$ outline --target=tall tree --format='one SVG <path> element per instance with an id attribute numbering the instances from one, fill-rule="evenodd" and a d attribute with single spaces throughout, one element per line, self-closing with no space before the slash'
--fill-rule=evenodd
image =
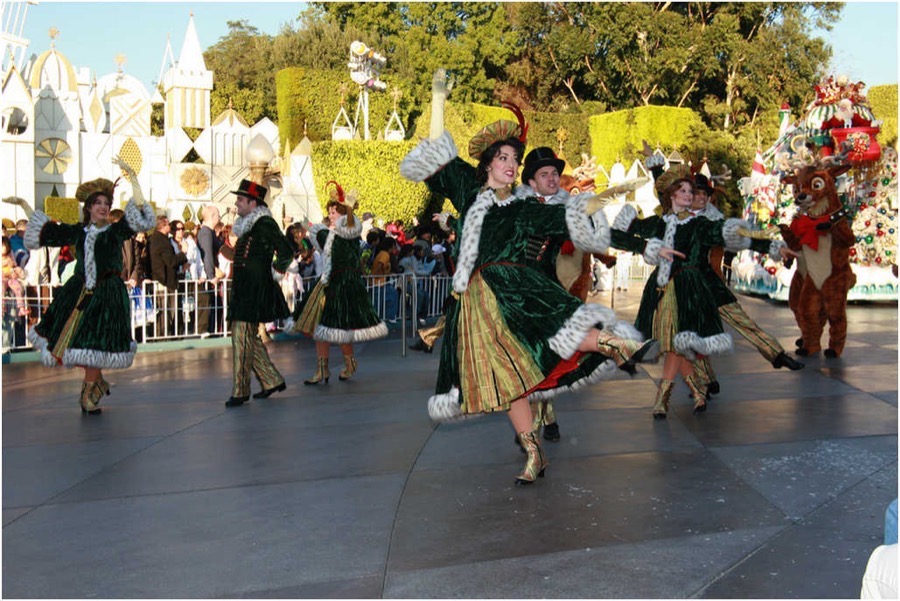
<path id="1" fill-rule="evenodd" d="M 227 22 L 230 32 L 203 53 L 207 68 L 214 72 L 215 84 L 211 97 L 211 109 L 214 117 L 230 105 L 249 122 L 253 123 L 264 117 L 276 119 L 276 102 L 272 53 L 273 40 L 245 20 Z"/>

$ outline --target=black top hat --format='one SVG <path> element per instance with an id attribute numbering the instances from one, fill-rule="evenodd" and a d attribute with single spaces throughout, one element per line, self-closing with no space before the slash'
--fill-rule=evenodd
<path id="1" fill-rule="evenodd" d="M 701 173 L 694 174 L 694 185 L 695 189 L 705 191 L 709 195 L 713 194 L 714 188 L 710 185 L 708 177 Z"/>
<path id="2" fill-rule="evenodd" d="M 562 174 L 565 162 L 557 157 L 551 148 L 547 147 L 537 147 L 528 153 L 524 160 L 522 175 L 522 182 L 527 183 L 533 178 L 536 171 L 541 168 L 547 166 L 552 166 L 556 167 L 560 175 Z"/>
<path id="3" fill-rule="evenodd" d="M 238 190 L 230 192 L 233 194 L 246 197 L 255 201 L 260 206 L 267 206 L 265 202 L 265 197 L 267 193 L 267 188 L 247 179 L 243 179 L 240 183 Z"/>

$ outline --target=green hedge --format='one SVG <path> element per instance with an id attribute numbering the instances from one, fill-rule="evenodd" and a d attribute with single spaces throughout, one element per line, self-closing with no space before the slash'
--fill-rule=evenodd
<path id="1" fill-rule="evenodd" d="M 871 108 L 877 120 L 882 120 L 881 131 L 877 138 L 882 147 L 890 146 L 897 147 L 898 137 L 898 84 L 871 87 L 867 94 Z"/>
<path id="2" fill-rule="evenodd" d="M 658 106 L 647 106 L 593 116 L 588 119 L 591 143 L 590 154 L 596 157 L 597 163 L 609 169 L 618 159 L 627 165 L 641 154 L 642 140 L 646 140 L 653 147 L 659 145 L 668 153 L 673 147 L 682 152 L 691 133 L 706 128 L 698 114 L 690 109 Z"/>
<path id="3" fill-rule="evenodd" d="M 352 141 L 327 141 L 314 143 L 312 153 L 315 159 L 312 163 L 313 175 L 323 213 L 329 197 L 325 190 L 326 183 L 330 180 L 336 180 L 347 193 L 354 188 L 359 192 L 358 214 L 368 211 L 374 213 L 380 219 L 400 219 L 409 224 L 415 216 L 423 221 L 430 198 L 428 191 L 424 185 L 407 181 L 399 175 L 399 164 L 403 158 L 418 142 Z"/>

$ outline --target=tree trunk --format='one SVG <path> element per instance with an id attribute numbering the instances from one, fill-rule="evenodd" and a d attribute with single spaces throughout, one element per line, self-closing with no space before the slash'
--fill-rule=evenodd
<path id="1" fill-rule="evenodd" d="M 734 98 L 735 90 L 734 82 L 736 78 L 736 68 L 729 69 L 729 70 L 726 82 L 726 96 L 725 103 L 727 108 L 723 127 L 726 132 L 730 130 L 731 124 L 732 110 L 732 106 Z"/>

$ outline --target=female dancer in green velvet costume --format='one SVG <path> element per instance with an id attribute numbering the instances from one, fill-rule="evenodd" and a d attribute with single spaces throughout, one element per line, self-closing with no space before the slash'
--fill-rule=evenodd
<path id="1" fill-rule="evenodd" d="M 353 343 L 387 337 L 387 325 L 378 317 L 362 278 L 360 240 L 362 223 L 352 215 L 356 202 L 353 191 L 346 195 L 337 182 L 329 181 L 335 184 L 334 195 L 327 205 L 330 226 L 315 224 L 310 229 L 310 237 L 323 258 L 323 272 L 314 289 L 304 296 L 293 315 L 294 324 L 288 329 L 312 336 L 316 341 L 317 366 L 315 374 L 303 383 L 310 385 L 327 382 L 330 376 L 328 361 L 331 344 L 339 344 L 343 353 L 345 366 L 339 375 L 339 380 L 347 380 L 356 372 L 357 364 L 353 350 Z"/>
<path id="2" fill-rule="evenodd" d="M 748 248 L 777 257 L 787 257 L 793 254 L 782 241 L 752 238 L 749 223 L 736 219 L 713 221 L 701 216 L 693 216 L 690 210 L 693 197 L 693 180 L 689 174 L 671 170 L 657 178 L 656 186 L 663 214 L 636 220 L 636 210 L 627 204 L 613 222 L 612 246 L 642 254 L 646 263 L 657 266 L 645 286 L 635 326 L 644 334 L 659 339 L 662 352 L 666 353 L 663 369 L 652 414 L 658 420 L 666 417 L 675 377 L 680 374 L 690 390 L 694 401 L 693 413 L 706 411 L 706 385 L 694 372 L 692 363 L 697 357 L 731 352 L 733 343 L 731 335 L 724 332 L 716 301 L 717 297 L 710 288 L 706 275 L 710 249 L 717 246 L 736 251 Z M 658 251 L 662 247 L 675 249 L 672 257 Z"/>
<path id="3" fill-rule="evenodd" d="M 610 232 L 597 198 L 586 194 L 572 199 L 565 205 L 540 204 L 535 198 L 518 199 L 512 192 L 523 153 L 524 126 L 504 119 L 486 127 L 470 142 L 468 154 L 479 161 L 477 168 L 459 158 L 454 141 L 448 133 L 421 142 L 400 164 L 401 175 L 412 181 L 424 181 L 432 192 L 448 198 L 460 214 L 456 227 L 459 241 L 453 287 L 454 303 L 447 309 L 445 339 L 442 349 L 435 395 L 429 401 L 429 413 L 434 420 L 452 420 L 467 414 L 506 411 L 528 456 L 524 469 L 516 479 L 516 484 L 529 484 L 542 475 L 547 464 L 533 428 L 528 398 L 546 398 L 611 376 L 619 365 L 638 360 L 656 346 L 655 341 L 641 342 L 641 335 L 629 324 L 619 321 L 611 310 L 598 304 L 584 304 L 569 294 L 539 266 L 545 249 L 533 241 L 563 235 L 587 251 L 602 252 L 607 248 Z"/>
<path id="4" fill-rule="evenodd" d="M 79 224 L 54 223 L 43 211 L 33 211 L 24 199 L 13 199 L 28 215 L 29 221 L 25 235 L 25 246 L 33 251 L 45 246 L 57 247 L 68 245 L 74 248 L 77 262 L 74 275 L 57 291 L 43 318 L 28 334 L 32 346 L 40 352 L 45 366 L 83 367 L 84 373 L 80 402 L 82 413 L 100 414 L 99 400 L 105 394 L 109 394 L 109 385 L 102 375 L 102 369 L 122 369 L 131 366 L 137 347 L 131 336 L 130 298 L 121 276 L 123 243 L 137 232 L 151 229 L 157 221 L 152 208 L 144 203 L 137 177 L 132 168 L 119 159 L 115 159 L 132 185 L 133 197 L 125 208 L 125 218 L 115 223 L 109 223 L 108 218 L 113 198 L 114 182 L 101 178 L 81 184 L 76 191 L 76 198 L 83 203 L 83 222 Z"/>

